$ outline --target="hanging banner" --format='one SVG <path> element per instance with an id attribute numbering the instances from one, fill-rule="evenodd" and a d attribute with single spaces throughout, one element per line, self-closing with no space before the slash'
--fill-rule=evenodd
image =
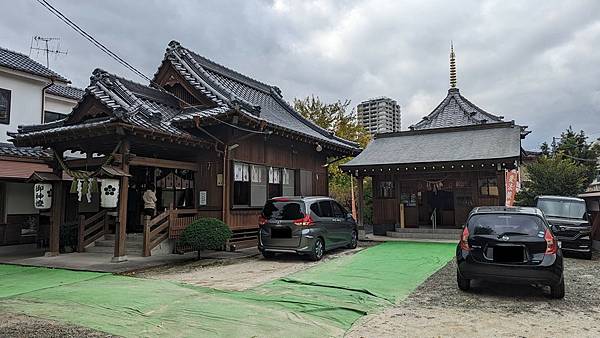
<path id="1" fill-rule="evenodd" d="M 513 206 L 514 204 L 516 194 L 518 190 L 519 181 L 518 178 L 518 172 L 517 168 L 512 170 L 505 170 L 505 179 L 506 195 L 505 206 Z"/>
<path id="2" fill-rule="evenodd" d="M 101 179 L 101 207 L 106 208 L 116 208 L 118 204 L 120 179 Z"/>
<path id="3" fill-rule="evenodd" d="M 34 207 L 37 209 L 50 209 L 52 204 L 52 184 L 44 183 L 38 183 L 34 185 Z"/>

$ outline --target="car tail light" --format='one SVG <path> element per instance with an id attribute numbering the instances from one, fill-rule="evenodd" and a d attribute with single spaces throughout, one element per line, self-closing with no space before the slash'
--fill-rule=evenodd
<path id="1" fill-rule="evenodd" d="M 544 238 L 547 244 L 547 248 L 545 254 L 556 254 L 558 250 L 558 245 L 556 240 L 553 234 L 547 229 L 546 228 Z"/>
<path id="2" fill-rule="evenodd" d="M 468 227 L 466 225 L 463 230 L 461 238 L 459 243 L 461 250 L 466 251 L 470 251 L 471 249 L 468 243 L 469 233 Z"/>
<path id="3" fill-rule="evenodd" d="M 311 216 L 307 214 L 302 218 L 293 221 L 294 225 L 299 226 L 310 226 L 314 224 L 314 222 Z"/>
<path id="4" fill-rule="evenodd" d="M 262 215 L 260 215 L 258 219 L 259 226 L 261 226 L 267 224 L 268 220 Z"/>

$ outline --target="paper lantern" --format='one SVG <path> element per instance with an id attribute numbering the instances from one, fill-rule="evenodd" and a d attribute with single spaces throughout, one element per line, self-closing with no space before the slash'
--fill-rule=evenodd
<path id="1" fill-rule="evenodd" d="M 106 208 L 116 208 L 118 203 L 119 191 L 119 185 L 120 181 L 117 179 L 101 179 L 101 187 L 100 191 L 101 195 L 101 207 Z"/>
<path id="2" fill-rule="evenodd" d="M 34 185 L 34 207 L 37 209 L 50 209 L 52 205 L 52 184 L 46 183 L 38 183 Z"/>

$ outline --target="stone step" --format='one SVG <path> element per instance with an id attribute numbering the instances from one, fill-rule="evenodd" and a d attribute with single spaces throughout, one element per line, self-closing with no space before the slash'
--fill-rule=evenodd
<path id="1" fill-rule="evenodd" d="M 87 248 L 86 247 L 85 252 L 96 253 L 113 254 L 114 252 L 114 247 L 102 246 L 92 246 Z M 128 246 L 127 245 L 126 252 L 129 255 L 141 255 L 143 249 L 139 248 L 140 249 L 134 247 L 132 248 Z"/>
<path id="2" fill-rule="evenodd" d="M 386 233 L 387 236 L 395 238 L 412 239 L 422 239 L 445 240 L 454 240 L 459 241 L 460 233 L 457 234 L 453 233 L 434 233 L 428 232 L 430 233 L 424 232 L 420 233 L 410 232 L 400 232 L 390 231 Z"/>
<path id="3" fill-rule="evenodd" d="M 143 233 L 129 233 L 131 234 L 127 234 L 127 241 L 134 241 L 136 240 L 143 241 Z M 114 241 L 115 239 L 115 234 L 108 234 L 104 235 L 104 237 L 105 240 L 110 240 Z"/>
<path id="4" fill-rule="evenodd" d="M 433 230 L 435 229 L 427 228 L 395 228 L 397 229 L 393 232 L 401 233 L 405 233 L 426 234 L 430 233 L 447 234 L 454 234 L 459 235 L 461 234 L 463 230 L 458 228 L 456 229 L 440 228 Z"/>
<path id="5" fill-rule="evenodd" d="M 98 240 L 94 242 L 94 246 L 99 247 L 114 247 L 115 243 L 114 239 L 112 240 Z M 140 239 L 140 241 L 132 241 L 128 240 L 126 240 L 126 245 L 129 249 L 129 247 L 138 249 L 137 248 L 141 249 L 143 247 L 143 243 Z"/>

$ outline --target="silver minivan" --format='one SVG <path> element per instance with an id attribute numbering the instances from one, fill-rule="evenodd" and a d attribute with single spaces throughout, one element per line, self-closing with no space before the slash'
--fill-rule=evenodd
<path id="1" fill-rule="evenodd" d="M 277 197 L 267 201 L 259 218 L 259 238 L 258 247 L 265 258 L 272 258 L 277 253 L 295 253 L 308 256 L 312 260 L 320 260 L 326 251 L 341 247 L 356 248 L 358 240 L 357 225 L 352 216 L 336 201 L 328 197 Z"/>

